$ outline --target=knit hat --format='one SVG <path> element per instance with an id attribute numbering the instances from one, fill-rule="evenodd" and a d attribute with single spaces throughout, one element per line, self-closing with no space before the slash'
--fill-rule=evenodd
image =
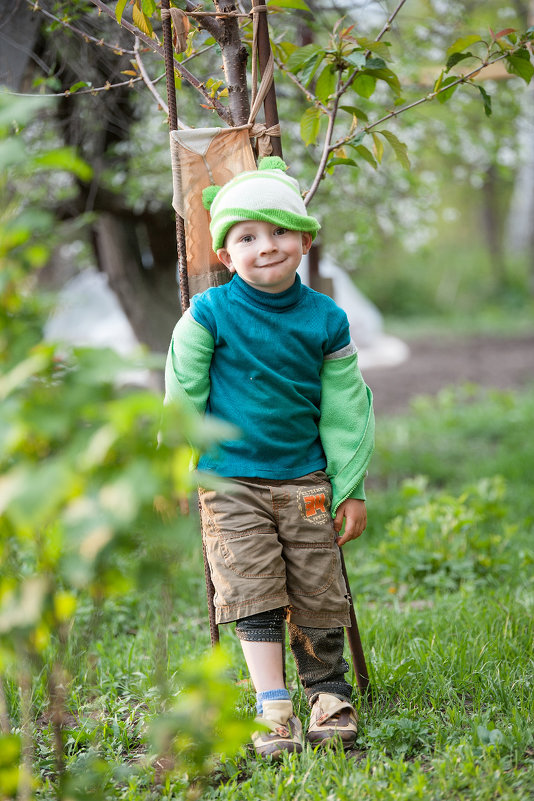
<path id="1" fill-rule="evenodd" d="M 280 157 L 265 157 L 259 162 L 258 170 L 242 172 L 222 187 L 210 186 L 203 190 L 203 201 L 205 208 L 211 211 L 210 231 L 212 235 L 214 252 L 223 247 L 226 235 L 231 227 L 237 223 L 247 220 L 255 220 L 274 224 L 292 230 L 309 232 L 314 239 L 320 227 L 319 221 L 307 214 L 307 210 L 302 198 L 298 182 L 286 174 L 287 166 Z"/>

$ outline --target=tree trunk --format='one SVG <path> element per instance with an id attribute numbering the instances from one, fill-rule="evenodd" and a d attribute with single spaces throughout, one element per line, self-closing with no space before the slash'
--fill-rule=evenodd
<path id="1" fill-rule="evenodd" d="M 94 247 L 100 269 L 107 274 L 110 287 L 116 294 L 137 338 L 152 350 L 159 352 L 166 352 L 175 322 L 181 314 L 174 269 L 158 269 L 157 252 L 149 249 L 149 243 L 157 240 L 162 231 L 144 227 L 135 217 L 117 216 L 107 213 L 101 213 L 94 227 Z M 142 239 L 146 237 L 144 255 L 139 235 L 141 230 Z M 174 254 L 174 249 L 170 248 L 165 255 Z M 164 238 L 160 236 L 160 243 L 165 242 Z"/>
<path id="2" fill-rule="evenodd" d="M 234 127 L 247 123 L 250 111 L 250 106 L 247 87 L 247 77 L 246 68 L 248 56 L 247 50 L 241 41 L 237 18 L 233 17 L 222 18 L 223 26 L 223 32 L 218 42 L 222 49 L 223 66 L 228 88 L 228 99 Z M 215 0 L 216 10 L 222 13 L 229 11 L 235 11 L 236 7 L 232 0 Z"/>

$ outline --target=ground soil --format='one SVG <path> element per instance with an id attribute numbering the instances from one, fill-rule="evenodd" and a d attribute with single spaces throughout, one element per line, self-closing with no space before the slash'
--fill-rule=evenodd
<path id="1" fill-rule="evenodd" d="M 534 382 L 534 334 L 507 338 L 490 336 L 459 337 L 453 336 L 420 338 L 409 341 L 410 358 L 402 364 L 392 367 L 367 367 L 364 372 L 364 378 L 373 391 L 376 415 L 402 413 L 408 410 L 412 399 L 419 395 L 435 395 L 442 389 L 449 386 L 471 383 L 487 388 L 508 389 L 519 389 Z"/>

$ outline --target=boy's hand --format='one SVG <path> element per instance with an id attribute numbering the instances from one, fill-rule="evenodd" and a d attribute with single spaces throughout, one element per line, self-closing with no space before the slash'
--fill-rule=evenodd
<path id="1" fill-rule="evenodd" d="M 350 540 L 358 538 L 362 534 L 366 527 L 367 523 L 367 514 L 364 500 L 353 499 L 349 498 L 341 503 L 338 507 L 334 521 L 334 528 L 337 533 L 341 531 L 344 519 L 345 521 L 345 528 L 343 536 L 337 538 L 337 543 L 340 547 Z"/>

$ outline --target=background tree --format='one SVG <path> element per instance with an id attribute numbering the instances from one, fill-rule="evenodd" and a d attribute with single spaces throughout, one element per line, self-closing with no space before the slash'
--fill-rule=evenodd
<path id="1" fill-rule="evenodd" d="M 485 198 L 493 199 L 490 182 L 500 177 L 485 142 L 491 129 L 481 111 L 490 112 L 490 98 L 478 79 L 462 93 L 454 90 L 484 62 L 498 60 L 519 77 L 514 86 L 530 79 L 533 70 L 527 47 L 511 29 L 522 27 L 514 9 L 459 1 L 442 9 L 438 2 L 394 3 L 385 13 L 377 3 L 343 9 L 299 0 L 283 0 L 270 15 L 272 43 L 278 67 L 276 76 L 286 158 L 311 189 L 307 199 L 322 206 L 324 244 L 343 265 L 359 267 L 358 279 L 384 310 L 408 311 L 433 302 L 431 285 L 426 293 L 415 293 L 406 269 L 391 277 L 389 293 L 373 277 L 379 259 L 381 276 L 394 271 L 389 258 L 400 235 L 410 252 L 420 251 L 437 227 L 441 194 L 434 158 L 426 142 L 462 142 L 468 132 L 487 161 Z M 63 90 L 59 113 L 49 123 L 57 140 L 73 144 L 93 168 L 93 180 L 50 193 L 59 220 L 87 221 L 88 238 L 100 268 L 106 272 L 139 339 L 157 350 L 165 350 L 176 313 L 174 222 L 170 208 L 170 176 L 164 115 L 153 106 L 162 72 L 160 12 L 152 0 L 118 3 L 115 8 L 95 0 L 99 15 L 92 4 L 44 4 L 39 10 L 39 38 L 33 50 L 39 66 L 29 69 L 34 91 Z M 185 51 L 175 56 L 180 116 L 190 125 L 242 123 L 248 117 L 247 60 L 251 45 L 251 21 L 242 7 L 226 2 L 215 6 L 230 17 L 205 16 L 190 2 L 182 4 L 189 12 Z M 502 211 L 486 203 L 488 240 L 497 285 L 504 277 L 502 249 L 493 220 Z M 511 102 L 497 122 L 497 130 L 517 114 L 517 103 Z M 340 230 L 347 205 L 355 211 L 349 225 Z M 471 30 L 482 31 L 465 39 L 467 14 Z M 471 102 L 474 93 L 481 100 L 478 115 Z M 482 127 L 473 137 L 473 119 Z M 409 157 L 417 169 L 408 173 Z M 428 158 L 434 162 L 430 170 L 423 166 Z M 507 28 L 500 29 L 503 9 Z M 486 33 L 490 22 L 498 34 Z M 3 35 L 10 37 L 9 18 Z M 138 91 L 144 82 L 151 93 Z M 383 159 L 387 169 L 377 169 Z M 441 73 L 439 64 L 449 63 Z"/>

